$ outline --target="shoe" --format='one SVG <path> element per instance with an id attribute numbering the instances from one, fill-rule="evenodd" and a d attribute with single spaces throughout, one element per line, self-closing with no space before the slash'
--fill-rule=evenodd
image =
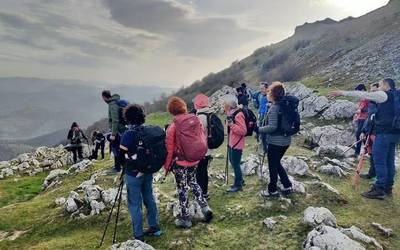
<path id="1" fill-rule="evenodd" d="M 230 188 L 225 191 L 229 193 L 234 193 L 238 192 L 242 190 L 242 187 L 231 186 Z"/>
<path id="2" fill-rule="evenodd" d="M 108 173 L 106 174 L 115 175 L 117 174 L 120 173 L 121 170 L 116 170 L 118 169 L 114 168 L 112 169 L 106 172 Z"/>
<path id="3" fill-rule="evenodd" d="M 189 220 L 180 219 L 176 219 L 175 221 L 175 225 L 179 228 L 181 228 L 188 229 L 192 227 L 192 222 Z"/>
<path id="4" fill-rule="evenodd" d="M 386 187 L 384 190 L 386 194 L 386 195 L 391 196 L 393 195 L 393 187 Z"/>
<path id="5" fill-rule="evenodd" d="M 138 236 L 140 237 L 135 237 L 135 240 L 138 240 L 142 242 L 145 242 L 144 237 L 145 236 Z"/>
<path id="6" fill-rule="evenodd" d="M 270 198 L 275 199 L 280 197 L 280 196 L 279 192 L 275 191 L 276 192 L 270 192 L 267 190 L 262 190 L 260 193 L 262 197 L 266 198 Z"/>
<path id="7" fill-rule="evenodd" d="M 363 193 L 361 195 L 366 198 L 371 199 L 376 199 L 383 200 L 385 198 L 386 194 L 385 190 L 381 188 L 374 186 L 372 186 L 371 190 Z"/>
<path id="8" fill-rule="evenodd" d="M 205 217 L 204 222 L 209 223 L 213 218 L 213 213 L 209 206 L 208 206 L 201 208 L 201 210 L 204 216 Z"/>
<path id="9" fill-rule="evenodd" d="M 363 179 L 366 179 L 371 180 L 369 179 L 375 178 L 367 173 L 362 173 L 361 175 L 360 173 L 360 177 Z"/>
<path id="10" fill-rule="evenodd" d="M 205 198 L 207 202 L 208 201 L 210 200 L 210 197 L 208 193 L 207 194 L 203 194 L 204 200 Z"/>
<path id="11" fill-rule="evenodd" d="M 287 188 L 285 188 L 281 190 L 282 195 L 284 196 L 288 196 L 292 194 L 293 192 L 293 188 L 291 187 Z"/>
<path id="12" fill-rule="evenodd" d="M 144 230 L 144 236 L 153 236 L 158 237 L 162 235 L 162 232 L 160 228 L 158 227 L 150 227 Z"/>
<path id="13" fill-rule="evenodd" d="M 243 179 L 241 183 L 243 188 L 243 186 L 246 186 L 245 181 Z"/>

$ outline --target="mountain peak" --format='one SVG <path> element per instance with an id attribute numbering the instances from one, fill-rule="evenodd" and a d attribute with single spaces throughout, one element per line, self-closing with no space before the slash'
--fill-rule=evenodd
<path id="1" fill-rule="evenodd" d="M 318 30 L 323 29 L 325 29 L 327 25 L 328 26 L 333 25 L 338 23 L 338 22 L 330 18 L 326 18 L 326 19 L 318 21 L 311 23 L 306 22 L 305 24 L 298 26 L 295 29 L 295 34 L 298 35 L 298 34 L 303 35 L 314 35 L 317 33 L 319 33 Z"/>

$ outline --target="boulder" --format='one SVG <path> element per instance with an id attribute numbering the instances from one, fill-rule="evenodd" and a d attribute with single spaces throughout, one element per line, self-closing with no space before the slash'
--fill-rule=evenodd
<path id="1" fill-rule="evenodd" d="M 319 226 L 308 233 L 307 237 L 303 245 L 303 250 L 322 250 L 326 249 L 333 250 L 366 250 L 359 242 L 353 240 L 346 235 L 341 232 L 337 229 L 329 226 L 321 225 L 323 226 Z"/>
<path id="2" fill-rule="evenodd" d="M 90 201 L 91 212 L 90 213 L 91 216 L 95 215 L 100 214 L 101 211 L 105 209 L 105 206 L 103 202 L 99 202 L 95 200 L 91 200 L 93 201 Z"/>
<path id="3" fill-rule="evenodd" d="M 27 162 L 31 159 L 30 158 L 28 154 L 25 153 L 20 155 L 17 157 L 17 159 L 20 163 Z"/>
<path id="4" fill-rule="evenodd" d="M 3 168 L 2 170 L 1 168 L 0 175 L 2 175 L 4 177 L 8 177 L 14 175 L 14 171 L 10 168 Z"/>
<path id="5" fill-rule="evenodd" d="M 55 185 L 51 183 L 53 183 L 57 182 L 62 176 L 67 175 L 68 175 L 69 172 L 65 170 L 59 169 L 55 169 L 57 170 L 52 170 L 49 174 L 45 179 L 42 186 L 44 190 L 45 189 L 50 188 L 48 187 Z"/>
<path id="6" fill-rule="evenodd" d="M 290 175 L 288 176 L 292 184 L 293 192 L 296 193 L 302 194 L 306 194 L 306 189 L 305 185 L 301 182 L 296 180 L 291 176 Z M 278 184 L 278 188 L 283 191 L 284 187 L 280 181 Z"/>
<path id="7" fill-rule="evenodd" d="M 112 188 L 105 190 L 101 192 L 101 196 L 105 204 L 112 204 L 114 202 L 116 195 L 117 197 L 118 188 Z"/>
<path id="8" fill-rule="evenodd" d="M 336 100 L 336 101 L 330 104 L 329 108 L 328 108 L 323 112 L 322 117 L 327 120 L 331 120 L 343 118 L 352 118 L 356 112 L 357 110 L 357 106 L 355 103 L 345 100 Z"/>
<path id="9" fill-rule="evenodd" d="M 285 89 L 288 94 L 291 95 L 295 96 L 301 100 L 302 100 L 308 97 L 315 95 L 313 92 L 313 90 L 307 87 L 303 84 L 298 82 L 292 82 L 294 83 L 289 83 L 285 84 Z"/>
<path id="10" fill-rule="evenodd" d="M 324 96 L 318 96 L 314 94 L 302 100 L 299 105 L 299 109 L 300 115 L 302 118 L 313 117 L 319 114 L 324 110 L 330 106 L 329 100 Z"/>
<path id="11" fill-rule="evenodd" d="M 87 159 L 85 159 L 73 165 L 67 170 L 70 172 L 77 172 L 77 173 L 85 171 L 91 164 L 91 161 Z"/>
<path id="12" fill-rule="evenodd" d="M 259 162 L 259 158 L 255 155 L 254 154 L 250 154 L 245 160 L 243 164 L 241 164 L 241 166 L 242 174 L 246 176 L 253 175 L 255 174 L 260 164 Z"/>
<path id="13" fill-rule="evenodd" d="M 340 178 L 343 177 L 347 176 L 348 173 L 343 170 L 338 166 L 329 164 L 325 165 L 324 165 L 319 168 L 319 172 L 330 175 L 334 175 L 340 177 Z"/>
<path id="14" fill-rule="evenodd" d="M 210 107 L 212 107 L 215 111 L 220 112 L 222 113 L 223 109 L 223 99 L 225 95 L 230 94 L 236 95 L 236 90 L 233 88 L 228 86 L 224 86 L 219 90 L 213 93 L 209 98 Z"/>
<path id="15" fill-rule="evenodd" d="M 325 225 L 329 226 L 336 227 L 337 225 L 336 219 L 329 209 L 322 207 L 308 207 L 304 212 L 304 217 L 303 215 L 302 223 L 312 227 L 315 227 L 321 225 Z"/>
<path id="16" fill-rule="evenodd" d="M 129 240 L 123 243 L 120 243 L 112 245 L 111 250 L 153 250 L 155 249 L 151 246 L 141 241 L 137 240 Z"/>
<path id="17" fill-rule="evenodd" d="M 1 161 L 0 164 L 0 169 L 5 168 L 10 168 L 11 166 L 10 162 L 6 161 Z"/>
<path id="18" fill-rule="evenodd" d="M 359 241 L 363 242 L 367 244 L 371 244 L 375 246 L 378 249 L 383 250 L 383 248 L 381 244 L 374 238 L 364 234 L 364 233 L 362 230 L 355 226 L 352 226 L 352 227 L 345 229 L 340 229 L 341 232 L 353 239 Z"/>
<path id="19" fill-rule="evenodd" d="M 101 191 L 102 191 L 100 187 L 96 185 L 97 186 L 85 186 L 84 191 L 84 197 L 85 201 L 89 203 L 94 200 L 99 200 L 101 197 Z"/>
<path id="20" fill-rule="evenodd" d="M 78 210 L 78 206 L 73 198 L 68 198 L 65 203 L 64 206 L 65 211 L 67 211 L 69 213 L 73 213 L 77 211 Z"/>
<path id="21" fill-rule="evenodd" d="M 355 137 L 352 132 L 351 130 L 346 130 L 338 128 L 337 126 L 327 125 L 328 126 L 317 127 L 313 128 L 309 133 L 308 138 L 312 145 L 320 146 L 327 146 L 346 145 L 350 145 L 355 141 Z"/>
<path id="22" fill-rule="evenodd" d="M 317 155 L 321 158 L 327 157 L 334 158 L 347 158 L 352 157 L 355 153 L 354 149 L 350 148 L 346 146 L 339 145 L 335 145 L 333 146 L 323 146 L 319 147 L 316 149 Z"/>
<path id="23" fill-rule="evenodd" d="M 282 166 L 284 167 L 289 174 L 293 175 L 304 176 L 308 174 L 308 164 L 303 160 L 293 156 L 285 156 L 281 161 Z"/>

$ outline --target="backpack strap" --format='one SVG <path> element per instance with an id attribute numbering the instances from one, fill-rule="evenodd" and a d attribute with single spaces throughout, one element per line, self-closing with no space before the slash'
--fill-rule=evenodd
<path id="1" fill-rule="evenodd" d="M 212 114 L 213 113 L 209 113 L 201 112 L 196 114 L 199 115 L 205 115 L 207 119 L 207 137 L 211 135 L 211 129 L 210 122 L 210 118 Z"/>

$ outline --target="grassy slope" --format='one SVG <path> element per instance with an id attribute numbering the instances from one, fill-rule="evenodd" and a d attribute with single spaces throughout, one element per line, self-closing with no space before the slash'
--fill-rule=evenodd
<path id="1" fill-rule="evenodd" d="M 336 216 L 340 226 L 346 226 L 357 225 L 368 234 L 377 238 L 387 249 L 400 249 L 400 220 L 396 219 L 400 214 L 400 185 L 396 186 L 394 198 L 383 201 L 373 201 L 362 199 L 357 192 L 353 191 L 350 184 L 350 179 L 340 179 L 333 177 L 322 176 L 323 180 L 331 184 L 343 194 L 340 198 L 322 190 L 308 189 L 312 196 L 307 198 L 296 194 L 292 198 L 293 206 L 287 211 L 281 210 L 279 201 L 274 201 L 271 207 L 267 208 L 263 200 L 257 195 L 262 186 L 257 177 L 246 177 L 247 184 L 243 192 L 236 194 L 225 194 L 223 181 L 212 178 L 210 185 L 211 200 L 210 205 L 214 210 L 216 215 L 215 220 L 209 225 L 198 223 L 190 230 L 178 230 L 173 227 L 173 217 L 165 211 L 167 201 L 173 200 L 174 186 L 172 176 L 169 176 L 165 184 L 155 184 L 162 194 L 160 207 L 160 223 L 165 233 L 161 238 L 147 240 L 150 244 L 159 249 L 300 249 L 309 229 L 299 223 L 305 208 L 310 205 L 328 207 Z M 0 209 L 0 231 L 29 230 L 26 234 L 14 241 L 0 241 L 0 249 L 92 249 L 96 247 L 100 238 L 107 213 L 84 220 L 72 220 L 63 214 L 62 209 L 55 206 L 54 199 L 61 196 L 66 196 L 84 180 L 88 179 L 94 171 L 110 167 L 112 163 L 108 160 L 94 164 L 87 172 L 68 177 L 62 184 L 51 190 L 32 197 L 38 190 L 45 175 L 21 178 L 17 183 L 12 180 L 4 180 L 0 182 L 0 205 L 7 205 Z M 125 241 L 131 237 L 130 219 L 124 205 L 118 231 L 117 241 Z M 288 216 L 288 220 L 276 226 L 273 231 L 269 231 L 260 224 L 264 218 L 281 214 Z M 379 235 L 368 223 L 378 222 L 395 230 L 395 237 L 387 239 Z M 163 125 L 169 121 L 168 117 L 163 114 L 158 114 L 149 117 L 150 123 Z M 212 172 L 223 172 L 225 159 L 215 159 L 211 167 Z M 288 152 L 292 155 L 310 155 L 309 151 L 294 145 Z M 111 231 L 106 237 L 107 243 L 105 249 L 109 246 L 111 239 Z M 251 146 L 246 149 L 246 154 L 254 152 L 255 147 Z M 368 188 L 368 182 L 362 182 L 360 190 Z M 248 144 L 255 145 L 254 141 L 250 140 Z M 224 146 L 218 152 L 224 153 Z M 100 185 L 106 180 L 99 180 Z M 28 192 L 20 192 L 21 189 Z"/>

